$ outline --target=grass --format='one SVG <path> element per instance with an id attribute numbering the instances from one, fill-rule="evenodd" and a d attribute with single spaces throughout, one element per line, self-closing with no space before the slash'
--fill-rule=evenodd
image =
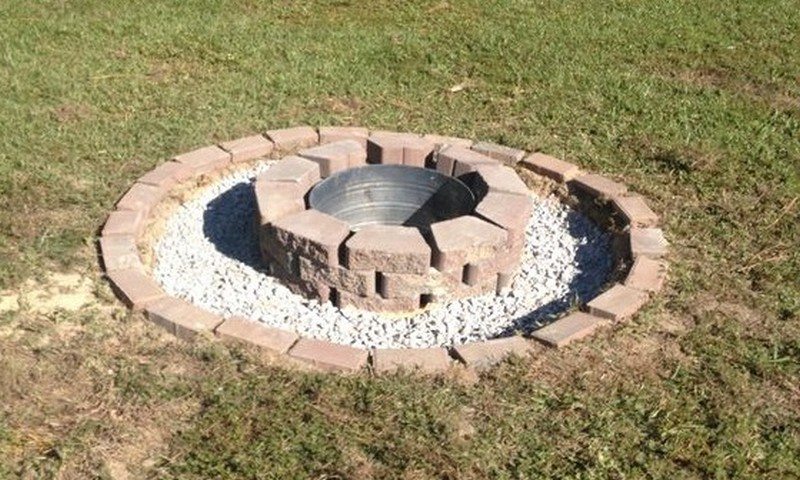
<path id="1" fill-rule="evenodd" d="M 50 271 L 80 272 L 97 280 L 98 305 L 82 312 L 38 314 L 27 308 L 0 316 L 0 477 L 47 478 L 331 478 L 710 478 L 795 478 L 800 475 L 800 327 L 800 136 L 800 22 L 796 1 L 658 2 L 342 2 L 329 2 L 3 2 L 0 15 L 0 288 L 18 292 Z M 549 152 L 620 179 L 652 200 L 674 249 L 668 291 L 630 323 L 564 352 L 542 351 L 532 360 L 507 363 L 472 384 L 449 379 L 338 377 L 284 371 L 246 352 L 211 343 L 184 344 L 166 337 L 120 309 L 100 279 L 92 243 L 107 211 L 134 178 L 175 153 L 268 128 L 301 124 L 345 124 L 476 137 Z"/>

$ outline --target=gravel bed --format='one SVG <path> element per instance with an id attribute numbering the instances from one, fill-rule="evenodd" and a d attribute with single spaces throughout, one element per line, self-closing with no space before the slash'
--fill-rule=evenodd
<path id="1" fill-rule="evenodd" d="M 554 199 L 534 197 L 534 212 L 527 230 L 527 244 L 520 271 L 508 292 L 499 296 L 489 294 L 455 301 L 411 316 L 390 315 L 352 310 L 341 311 L 328 303 L 322 304 L 293 294 L 275 279 L 264 273 L 254 226 L 255 203 L 251 183 L 255 175 L 269 168 L 272 162 L 262 162 L 250 169 L 232 174 L 203 189 L 192 199 L 184 203 L 167 219 L 164 233 L 155 244 L 154 276 L 167 293 L 224 316 L 240 315 L 280 328 L 296 331 L 301 335 L 359 347 L 395 348 L 446 346 L 534 330 L 548 323 L 572 306 L 595 296 L 607 281 L 613 267 L 611 236 L 586 217 Z"/>

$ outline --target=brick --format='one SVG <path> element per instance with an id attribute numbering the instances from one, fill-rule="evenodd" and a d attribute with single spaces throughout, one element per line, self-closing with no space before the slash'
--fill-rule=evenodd
<path id="1" fill-rule="evenodd" d="M 311 126 L 299 126 L 290 128 L 270 130 L 266 132 L 266 136 L 274 143 L 274 148 L 273 152 L 278 153 L 289 153 L 303 148 L 310 147 L 318 143 L 318 134 Z"/>
<path id="2" fill-rule="evenodd" d="M 319 143 L 323 144 L 335 142 L 343 140 L 356 140 L 366 151 L 367 145 L 367 139 L 369 136 L 369 132 L 367 128 L 357 127 L 344 127 L 331 126 L 327 127 L 319 127 Z"/>
<path id="3" fill-rule="evenodd" d="M 175 161 L 170 161 L 161 164 L 148 172 L 137 180 L 140 183 L 155 186 L 164 190 L 168 190 L 177 184 L 182 182 L 192 177 L 193 173 L 193 169 L 189 166 Z"/>
<path id="4" fill-rule="evenodd" d="M 367 227 L 355 233 L 345 244 L 345 254 L 348 268 L 359 270 L 374 270 L 384 272 L 393 272 L 425 274 L 430 267 L 431 250 L 421 234 L 416 228 L 401 226 L 388 226 L 380 225 Z"/>
<path id="5" fill-rule="evenodd" d="M 107 275 L 115 291 L 120 299 L 130 308 L 134 310 L 142 310 L 147 304 L 164 296 L 165 294 L 152 278 L 137 269 L 127 269 L 125 270 L 116 270 L 108 272 Z"/>
<path id="6" fill-rule="evenodd" d="M 513 169 L 503 166 L 480 166 L 472 173 L 461 177 L 479 197 L 489 192 L 500 192 L 525 196 L 529 196 L 530 192 L 525 184 Z"/>
<path id="7" fill-rule="evenodd" d="M 522 254 L 522 247 L 515 246 L 512 248 L 505 248 L 493 256 L 469 263 L 464 267 L 463 276 L 464 283 L 471 285 L 487 285 L 487 280 L 493 280 L 495 284 L 492 286 L 497 289 L 498 276 L 501 272 L 509 274 L 513 277 L 513 273 L 519 265 Z"/>
<path id="8" fill-rule="evenodd" d="M 352 270 L 339 266 L 331 266 L 319 265 L 306 258 L 301 257 L 299 260 L 299 275 L 303 280 L 311 282 L 319 282 L 324 283 L 340 291 L 345 291 L 362 296 L 374 296 L 376 293 L 376 275 L 374 270 Z"/>
<path id="9" fill-rule="evenodd" d="M 271 353 L 278 354 L 286 353 L 300 337 L 294 332 L 268 326 L 262 323 L 253 321 L 242 317 L 235 316 L 227 319 L 215 329 L 215 334 L 225 340 L 254 345 L 264 349 Z"/>
<path id="10" fill-rule="evenodd" d="M 134 235 L 113 235 L 101 237 L 99 241 L 105 270 L 107 271 L 135 269 L 143 272 L 143 267 L 136 244 Z"/>
<path id="11" fill-rule="evenodd" d="M 661 290 L 666 280 L 668 271 L 668 265 L 666 261 L 654 260 L 644 256 L 639 256 L 635 261 L 630 271 L 627 276 L 624 284 L 629 287 L 644 291 L 656 293 Z"/>
<path id="12" fill-rule="evenodd" d="M 331 216 L 315 210 L 305 210 L 305 211 L 284 217 L 274 222 L 271 234 L 279 244 L 318 263 L 332 266 L 338 264 L 338 252 L 340 244 L 350 235 L 350 228 L 346 223 Z M 358 270 L 367 268 L 353 268 Z"/>
<path id="13" fill-rule="evenodd" d="M 632 227 L 629 232 L 630 240 L 630 251 L 634 259 L 640 256 L 645 256 L 653 258 L 659 258 L 665 255 L 668 251 L 669 244 L 665 238 L 662 230 L 657 228 L 644 228 Z"/>
<path id="14" fill-rule="evenodd" d="M 166 191 L 158 187 L 139 183 L 135 183 L 116 204 L 117 209 L 122 210 L 141 210 L 146 218 L 152 209 L 165 197 Z"/>
<path id="15" fill-rule="evenodd" d="M 648 293 L 623 285 L 617 284 L 605 292 L 595 298 L 587 304 L 588 309 L 590 314 L 600 317 L 618 321 L 626 319 L 632 316 L 645 304 L 648 299 Z"/>
<path id="16" fill-rule="evenodd" d="M 342 309 L 352 308 L 374 312 L 407 312 L 416 310 L 420 308 L 420 296 L 416 295 L 411 297 L 393 298 L 384 298 L 377 296 L 370 296 L 368 297 L 356 295 L 345 291 L 337 291 L 336 300 L 336 306 Z"/>
<path id="17" fill-rule="evenodd" d="M 474 342 L 455 346 L 453 349 L 458 359 L 464 363 L 467 367 L 478 369 L 484 369 L 499 363 L 508 357 L 514 355 L 520 357 L 526 357 L 532 352 L 532 348 L 528 341 L 521 337 L 517 336 L 499 338 L 478 342 Z"/>
<path id="18" fill-rule="evenodd" d="M 289 182 L 298 184 L 300 192 L 304 195 L 321 179 L 319 163 L 297 156 L 287 156 L 273 165 L 258 177 L 271 182 Z"/>
<path id="19" fill-rule="evenodd" d="M 492 256 L 502 249 L 508 237 L 507 232 L 498 227 L 473 216 L 464 216 L 453 219 L 434 223 L 431 227 L 434 249 L 432 265 L 440 271 L 460 268 L 469 262 Z"/>
<path id="20" fill-rule="evenodd" d="M 473 150 L 512 166 L 515 165 L 524 158 L 526 151 L 510 147 L 489 142 L 477 142 L 471 146 L 472 150 Z"/>
<path id="21" fill-rule="evenodd" d="M 299 151 L 299 155 L 319 164 L 320 173 L 323 178 L 327 177 L 336 172 L 366 164 L 366 152 L 359 142 L 352 140 L 342 140 L 340 141 L 321 145 Z"/>
<path id="22" fill-rule="evenodd" d="M 232 162 L 241 162 L 256 159 L 270 155 L 274 148 L 274 144 L 262 135 L 253 135 L 221 143 L 219 146 L 224 150 L 230 153 Z"/>
<path id="23" fill-rule="evenodd" d="M 600 197 L 605 199 L 609 199 L 613 197 L 624 195 L 627 191 L 627 186 L 613 181 L 603 176 L 595 174 L 584 174 L 576 177 L 572 180 L 568 184 L 591 195 Z"/>
<path id="24" fill-rule="evenodd" d="M 356 372 L 365 366 L 368 358 L 368 352 L 364 350 L 321 340 L 302 338 L 301 337 L 289 351 L 290 356 L 326 371 L 345 372 Z"/>
<path id="25" fill-rule="evenodd" d="M 395 133 L 391 134 L 377 134 L 373 133 L 368 139 L 367 150 L 367 155 L 370 163 L 389 164 L 400 164 L 419 167 L 424 167 L 428 158 L 431 156 L 434 148 L 433 144 L 416 135 L 410 134 Z"/>
<path id="26" fill-rule="evenodd" d="M 548 345 L 556 347 L 563 347 L 574 341 L 584 338 L 592 334 L 599 328 L 608 326 L 612 323 L 608 320 L 582 312 L 574 312 L 570 314 L 534 331 L 532 337 Z"/>
<path id="27" fill-rule="evenodd" d="M 492 192 L 490 191 L 480 202 L 475 209 L 475 214 L 479 217 L 496 225 L 508 231 L 509 237 L 514 238 L 521 237 L 524 233 L 532 213 L 532 200 L 527 196 L 523 196 L 499 192 Z"/>
<path id="28" fill-rule="evenodd" d="M 305 210 L 305 202 L 301 184 L 290 182 L 273 182 L 265 180 L 262 176 L 255 181 L 254 189 L 260 226 L 266 225 L 289 215 L 301 212 Z"/>
<path id="29" fill-rule="evenodd" d="M 185 165 L 191 168 L 195 176 L 209 173 L 218 169 L 222 168 L 230 163 L 231 159 L 231 154 L 217 146 L 214 145 L 201 148 L 173 157 L 174 161 Z"/>
<path id="30" fill-rule="evenodd" d="M 117 210 L 110 213 L 102 229 L 102 235 L 105 237 L 113 235 L 127 235 L 137 237 L 141 234 L 144 228 L 144 213 L 140 210 Z"/>
<path id="31" fill-rule="evenodd" d="M 613 202 L 614 206 L 628 224 L 641 227 L 651 227 L 657 224 L 659 220 L 658 216 L 651 210 L 642 196 L 638 195 L 614 197 Z"/>
<path id="32" fill-rule="evenodd" d="M 431 282 L 428 273 L 427 275 L 404 273 L 381 272 L 377 287 L 380 295 L 384 298 L 411 298 L 417 295 L 430 293 L 431 287 Z"/>
<path id="33" fill-rule="evenodd" d="M 436 150 L 442 149 L 448 146 L 455 145 L 467 148 L 471 147 L 473 143 L 473 140 L 458 137 L 437 135 L 433 134 L 426 134 L 422 138 L 433 144 Z"/>
<path id="34" fill-rule="evenodd" d="M 437 154 L 436 168 L 439 172 L 447 175 L 460 176 L 475 170 L 479 166 L 493 165 L 497 166 L 501 164 L 496 160 L 480 153 L 461 146 L 454 145 L 443 149 Z"/>
<path id="35" fill-rule="evenodd" d="M 198 334 L 206 332 L 210 333 L 222 322 L 222 318 L 218 315 L 195 306 L 181 299 L 165 296 L 146 305 L 145 310 L 149 320 L 166 329 L 177 337 L 186 340 L 190 340 Z"/>
<path id="36" fill-rule="evenodd" d="M 449 369 L 452 363 L 446 349 L 442 348 L 407 348 L 403 349 L 374 349 L 371 354 L 373 368 L 375 373 L 382 374 L 400 371 L 417 371 L 428 374 L 445 372 Z"/>
<path id="37" fill-rule="evenodd" d="M 532 169 L 535 173 L 552 179 L 558 182 L 564 183 L 573 179 L 581 172 L 578 166 L 554 157 L 538 152 L 523 158 L 522 163 Z"/>

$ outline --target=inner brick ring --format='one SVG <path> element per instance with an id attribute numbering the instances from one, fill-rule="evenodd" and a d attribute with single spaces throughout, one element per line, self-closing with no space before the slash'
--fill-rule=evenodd
<path id="1" fill-rule="evenodd" d="M 365 144 L 354 140 L 342 140 L 303 150 L 296 156 L 285 157 L 257 178 L 254 189 L 258 205 L 259 238 L 262 255 L 270 268 L 270 272 L 294 292 L 308 298 L 335 303 L 336 307 L 388 312 L 412 312 L 427 305 L 487 293 L 499 293 L 510 284 L 522 258 L 525 228 L 531 215 L 531 201 L 527 187 L 513 170 L 488 156 L 454 144 L 435 152 L 434 145 L 419 136 L 394 135 L 371 136 Z"/>

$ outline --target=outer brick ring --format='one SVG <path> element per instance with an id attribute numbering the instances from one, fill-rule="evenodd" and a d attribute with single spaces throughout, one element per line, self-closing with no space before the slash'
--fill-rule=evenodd
<path id="1" fill-rule="evenodd" d="M 627 187 L 600 175 L 583 172 L 575 165 L 541 153 L 531 153 L 498 144 L 434 135 L 420 136 L 352 127 L 298 127 L 281 129 L 201 148 L 176 156 L 143 175 L 119 200 L 105 222 L 99 241 L 105 273 L 118 297 L 133 311 L 144 311 L 148 319 L 181 338 L 191 338 L 199 334 L 212 334 L 222 339 L 246 343 L 270 353 L 326 371 L 355 372 L 370 365 L 373 372 L 382 373 L 399 369 L 418 369 L 423 372 L 442 372 L 458 364 L 477 369 L 488 367 L 511 355 L 528 355 L 532 349 L 531 340 L 518 336 L 470 343 L 450 348 L 402 349 L 376 349 L 369 351 L 315 339 L 301 338 L 295 333 L 278 329 L 240 317 L 223 318 L 180 299 L 166 295 L 147 271 L 138 247 L 149 224 L 153 222 L 151 214 L 158 204 L 173 195 L 181 184 L 226 168 L 232 164 L 270 157 L 277 158 L 314 146 L 344 140 L 353 140 L 387 158 L 410 163 L 419 162 L 421 151 L 412 147 L 398 149 L 394 137 L 421 139 L 432 145 L 439 158 L 437 169 L 473 168 L 475 163 L 469 161 L 470 152 L 499 161 L 510 167 L 527 170 L 555 184 L 582 208 L 587 208 L 600 223 L 620 227 L 620 246 L 617 262 L 630 267 L 625 278 L 586 304 L 581 311 L 575 311 L 532 333 L 531 338 L 551 347 L 561 347 L 595 332 L 598 328 L 629 319 L 665 284 L 668 266 L 665 257 L 668 245 L 658 224 L 659 219 L 641 196 L 628 193 Z M 462 162 L 448 160 L 447 150 L 460 152 Z"/>

